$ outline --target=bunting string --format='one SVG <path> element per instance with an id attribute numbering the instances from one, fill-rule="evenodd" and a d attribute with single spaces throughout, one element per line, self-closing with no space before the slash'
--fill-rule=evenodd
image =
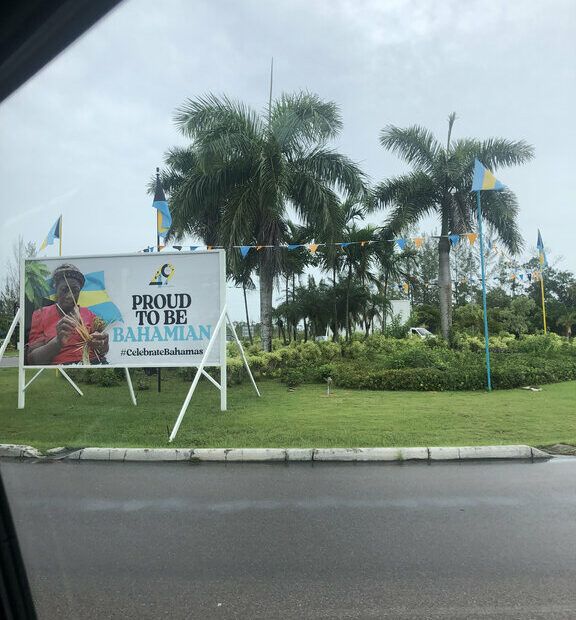
<path id="1" fill-rule="evenodd" d="M 409 243 L 417 249 L 421 248 L 427 239 L 435 239 L 448 238 L 452 247 L 457 246 L 463 239 L 467 240 L 470 246 L 474 245 L 478 236 L 476 232 L 458 234 L 421 236 L 410 238 L 400 238 L 338 242 L 329 243 L 312 241 L 307 243 L 268 245 L 232 245 L 231 248 L 238 249 L 244 259 L 252 249 L 259 251 L 263 249 L 281 249 L 292 251 L 301 248 L 307 249 L 312 255 L 316 254 L 317 250 L 322 247 L 337 247 L 343 249 L 358 245 L 362 248 L 371 245 L 382 243 L 394 243 L 400 251 L 404 251 Z M 200 246 L 188 246 L 174 245 L 173 248 L 178 251 L 214 250 L 219 249 L 230 249 L 223 246 L 212 245 Z M 149 246 L 141 252 L 155 252 L 155 247 Z"/>

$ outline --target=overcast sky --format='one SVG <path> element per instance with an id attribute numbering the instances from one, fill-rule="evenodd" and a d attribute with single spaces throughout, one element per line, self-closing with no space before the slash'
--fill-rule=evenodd
<path id="1" fill-rule="evenodd" d="M 524 167 L 499 170 L 498 178 L 516 192 L 520 205 L 520 224 L 529 256 L 540 228 L 552 262 L 576 272 L 575 214 L 576 128 L 576 2 L 572 0 L 312 0 L 127 0 L 0 106 L 1 222 L 0 264 L 4 266 L 19 235 L 39 244 L 59 215 L 63 214 L 63 252 L 68 255 L 131 252 L 155 243 L 155 215 L 145 186 L 169 146 L 185 143 L 173 127 L 173 112 L 185 99 L 212 92 L 237 98 L 262 111 L 268 99 L 270 57 L 275 57 L 274 95 L 306 89 L 339 104 L 345 127 L 334 145 L 361 165 L 374 182 L 406 170 L 400 162 L 379 146 L 378 135 L 383 126 L 421 124 L 445 139 L 447 114 L 457 111 L 454 137 L 525 139 L 535 147 L 536 159 Z M 233 319 L 243 318 L 239 295 L 232 294 Z M 431 233 L 435 222 L 426 222 L 422 231 Z M 253 293 L 251 307 L 257 308 L 257 295 Z M 56 255 L 56 245 L 47 254 Z"/>

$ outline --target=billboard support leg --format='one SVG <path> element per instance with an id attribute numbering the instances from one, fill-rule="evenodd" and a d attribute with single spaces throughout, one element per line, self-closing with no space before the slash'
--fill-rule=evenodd
<path id="1" fill-rule="evenodd" d="M 125 372 L 130 394 L 131 400 L 134 406 L 138 405 L 137 404 L 132 382 L 131 379 L 128 368 L 124 368 Z"/>
<path id="2" fill-rule="evenodd" d="M 24 409 L 25 405 L 25 392 L 26 382 L 25 371 L 22 365 L 23 364 L 19 364 L 18 373 L 18 409 Z"/>
<path id="3" fill-rule="evenodd" d="M 227 312 L 227 320 L 241 354 L 247 371 L 254 388 L 259 398 L 260 397 L 260 393 L 250 369 L 243 347 L 238 337 L 234 326 Z"/>
<path id="4" fill-rule="evenodd" d="M 221 389 L 221 385 L 210 375 L 204 370 L 202 370 L 202 375 L 208 379 L 216 388 L 220 390 Z"/>
<path id="5" fill-rule="evenodd" d="M 176 435 L 191 400 L 193 394 L 197 386 L 199 379 L 203 372 L 204 367 L 215 343 L 220 334 L 226 315 L 226 306 L 224 306 L 217 323 L 214 331 L 203 356 L 185 400 L 169 438 L 169 442 L 172 442 Z M 220 386 L 221 392 L 226 389 L 225 385 Z M 226 362 L 224 358 L 224 365 Z"/>
<path id="6" fill-rule="evenodd" d="M 83 393 L 66 372 L 61 367 L 57 367 L 60 372 L 72 386 L 80 396 L 84 396 Z"/>
<path id="7" fill-rule="evenodd" d="M 1 347 L 0 348 L 0 360 L 1 360 L 9 343 L 13 333 L 20 319 L 21 312 L 18 310 L 15 315 Z"/>
<path id="8" fill-rule="evenodd" d="M 44 368 L 40 368 L 38 371 L 28 382 L 24 384 L 23 391 L 25 391 L 33 382 L 44 370 Z"/>

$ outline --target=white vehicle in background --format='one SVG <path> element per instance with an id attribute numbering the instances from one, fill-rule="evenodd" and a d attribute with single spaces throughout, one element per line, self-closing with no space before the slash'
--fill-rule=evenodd
<path id="1" fill-rule="evenodd" d="M 423 339 L 432 338 L 437 337 L 425 328 L 421 327 L 411 327 L 408 332 L 409 337 L 417 337 Z"/>

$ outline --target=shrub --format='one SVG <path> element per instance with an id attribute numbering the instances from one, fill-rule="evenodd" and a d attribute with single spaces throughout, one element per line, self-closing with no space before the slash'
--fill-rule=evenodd
<path id="1" fill-rule="evenodd" d="M 294 388 L 300 385 L 304 382 L 304 373 L 297 369 L 288 369 L 283 372 L 282 381 L 290 388 Z"/>
<path id="2" fill-rule="evenodd" d="M 365 367 L 359 367 L 349 363 L 341 363 L 335 367 L 332 376 L 336 385 L 346 388 L 380 390 L 449 391 L 486 389 L 486 372 L 483 360 L 477 358 L 470 362 L 461 362 L 443 370 L 436 368 L 380 368 L 369 370 Z M 494 388 L 505 389 L 576 379 L 576 360 L 552 359 L 543 359 L 522 355 L 506 355 L 493 359 L 492 370 L 492 383 Z"/>
<path id="3" fill-rule="evenodd" d="M 526 336 L 510 344 L 509 349 L 516 352 L 529 353 L 540 355 L 545 355 L 555 351 L 559 351 L 563 345 L 564 339 L 559 335 L 552 333 L 545 334 Z"/>
<path id="4" fill-rule="evenodd" d="M 244 374 L 244 361 L 240 358 L 227 358 L 227 385 L 229 386 L 242 383 L 243 378 Z"/>
<path id="5" fill-rule="evenodd" d="M 149 377 L 139 377 L 136 382 L 136 386 L 137 390 L 141 391 L 145 391 L 149 390 L 151 386 Z"/>
<path id="6" fill-rule="evenodd" d="M 117 368 L 119 369 L 104 369 L 92 370 L 95 374 L 96 379 L 94 382 L 97 386 L 108 387 L 119 385 L 124 377 L 123 369 Z"/>

